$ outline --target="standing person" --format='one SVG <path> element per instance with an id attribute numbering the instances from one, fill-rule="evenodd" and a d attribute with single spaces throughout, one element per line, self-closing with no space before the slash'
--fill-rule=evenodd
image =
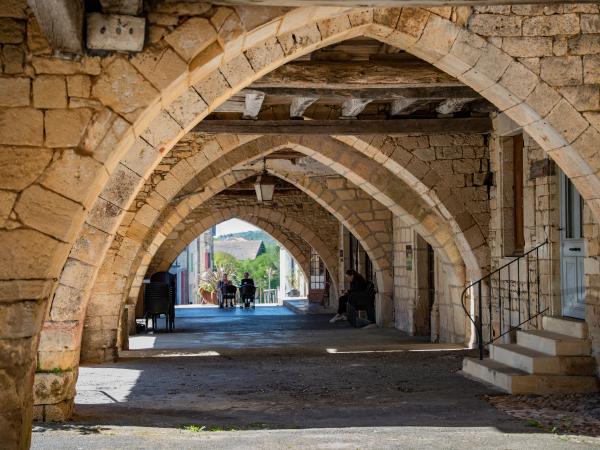
<path id="1" fill-rule="evenodd" d="M 228 274 L 224 273 L 221 280 L 218 281 L 216 287 L 219 305 L 219 308 L 224 308 L 224 300 L 226 292 L 226 287 L 228 284 Z"/>
<path id="2" fill-rule="evenodd" d="M 343 320 L 347 320 L 347 305 L 349 298 L 348 293 L 364 291 L 367 287 L 367 282 L 364 277 L 353 269 L 348 269 L 345 274 L 345 280 L 349 285 L 349 289 L 339 299 L 339 304 L 337 313 L 330 321 L 331 324 Z"/>

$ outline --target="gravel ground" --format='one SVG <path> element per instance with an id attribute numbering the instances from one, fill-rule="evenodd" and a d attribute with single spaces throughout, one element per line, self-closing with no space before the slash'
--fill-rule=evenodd
<path id="1" fill-rule="evenodd" d="M 600 394 L 590 394 L 546 395 L 541 396 L 527 395 L 515 395 L 487 396 L 487 400 L 498 409 L 514 417 L 525 420 L 530 426 L 556 433 L 600 437 Z"/>

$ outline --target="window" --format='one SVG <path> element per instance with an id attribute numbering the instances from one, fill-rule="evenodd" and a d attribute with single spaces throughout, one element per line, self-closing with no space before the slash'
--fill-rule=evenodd
<path id="1" fill-rule="evenodd" d="M 321 290 L 325 289 L 326 277 L 326 270 L 323 262 L 315 250 L 311 248 L 310 271 L 310 290 Z"/>
<path id="2" fill-rule="evenodd" d="M 524 228 L 524 220 L 523 187 L 524 183 L 523 172 L 523 135 L 520 134 L 513 137 L 513 191 L 514 237 L 514 253 L 518 254 L 523 253 L 525 245 Z"/>
<path id="3" fill-rule="evenodd" d="M 564 176 L 563 187 L 563 191 L 562 195 L 564 199 L 564 226 L 564 237 L 568 239 L 579 239 L 583 238 L 583 220 L 582 216 L 583 210 L 583 200 L 577 191 L 570 179 L 563 175 Z"/>
<path id="4" fill-rule="evenodd" d="M 502 158 L 501 177 L 502 181 L 499 199 L 502 205 L 503 231 L 503 250 L 504 256 L 511 256 L 523 253 L 525 246 L 524 201 L 524 151 L 523 134 L 503 138 L 501 142 L 501 154 Z"/>

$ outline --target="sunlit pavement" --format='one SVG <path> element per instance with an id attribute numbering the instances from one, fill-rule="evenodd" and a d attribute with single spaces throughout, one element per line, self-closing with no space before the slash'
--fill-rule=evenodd
<path id="1" fill-rule="evenodd" d="M 118 363 L 81 367 L 77 388 L 76 415 L 72 423 L 61 425 L 36 424 L 33 436 L 33 448 L 55 449 L 186 448 L 284 449 L 317 448 L 329 449 L 448 448 L 556 449 L 561 448 L 597 448 L 600 441 L 589 437 L 558 436 L 527 425 L 526 421 L 514 419 L 490 406 L 483 396 L 497 393 L 458 374 L 464 352 L 431 345 L 393 330 L 359 330 L 344 323 L 328 324 L 329 316 L 296 316 L 283 309 L 257 309 L 253 311 L 229 311 L 206 309 L 176 321 L 177 332 L 132 337 L 130 350 Z"/>

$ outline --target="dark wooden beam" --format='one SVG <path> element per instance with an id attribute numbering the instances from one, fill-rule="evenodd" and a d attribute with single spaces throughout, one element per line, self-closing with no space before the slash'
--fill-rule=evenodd
<path id="1" fill-rule="evenodd" d="M 472 5 L 481 6 L 482 4 L 489 5 L 533 4 L 588 3 L 596 3 L 598 0 L 215 0 L 211 3 L 222 5 L 241 5 L 295 7 L 300 6 L 326 6 L 349 7 L 368 7 L 379 6 L 383 7 L 390 6 L 398 7 L 405 6 L 449 6 Z"/>
<path id="2" fill-rule="evenodd" d="M 238 120 L 204 120 L 193 129 L 194 132 L 223 134 L 280 135 L 349 135 L 382 134 L 429 133 L 489 133 L 492 129 L 491 118 L 458 118 L 436 119 L 407 119 L 385 120 L 305 120 L 260 120 L 256 121 Z"/>
<path id="3" fill-rule="evenodd" d="M 444 100 L 450 98 L 467 98 L 478 99 L 482 97 L 470 87 L 464 85 L 450 86 L 439 86 L 434 85 L 417 87 L 360 87 L 347 89 L 335 88 L 311 88 L 289 87 L 284 84 L 277 87 L 261 87 L 254 85 L 250 86 L 249 90 L 254 90 L 262 92 L 269 96 L 278 97 L 316 97 L 323 101 L 334 100 L 343 101 L 350 98 L 358 98 L 376 100 L 390 100 L 407 98 L 429 100 Z M 242 93 L 246 93 L 245 89 Z"/>
<path id="4" fill-rule="evenodd" d="M 399 60 L 351 61 L 344 62 L 318 61 L 302 61 L 290 62 L 267 74 L 251 85 L 258 90 L 268 87 L 276 87 L 326 89 L 349 89 L 378 87 L 383 88 L 422 87 L 434 85 L 441 86 L 463 86 L 461 82 L 424 61 L 417 59 L 403 59 Z"/>
<path id="5" fill-rule="evenodd" d="M 27 4 L 31 7 L 42 32 L 54 50 L 65 53 L 75 54 L 79 54 L 83 52 L 83 27 L 84 5 L 82 0 L 27 0 Z"/>

